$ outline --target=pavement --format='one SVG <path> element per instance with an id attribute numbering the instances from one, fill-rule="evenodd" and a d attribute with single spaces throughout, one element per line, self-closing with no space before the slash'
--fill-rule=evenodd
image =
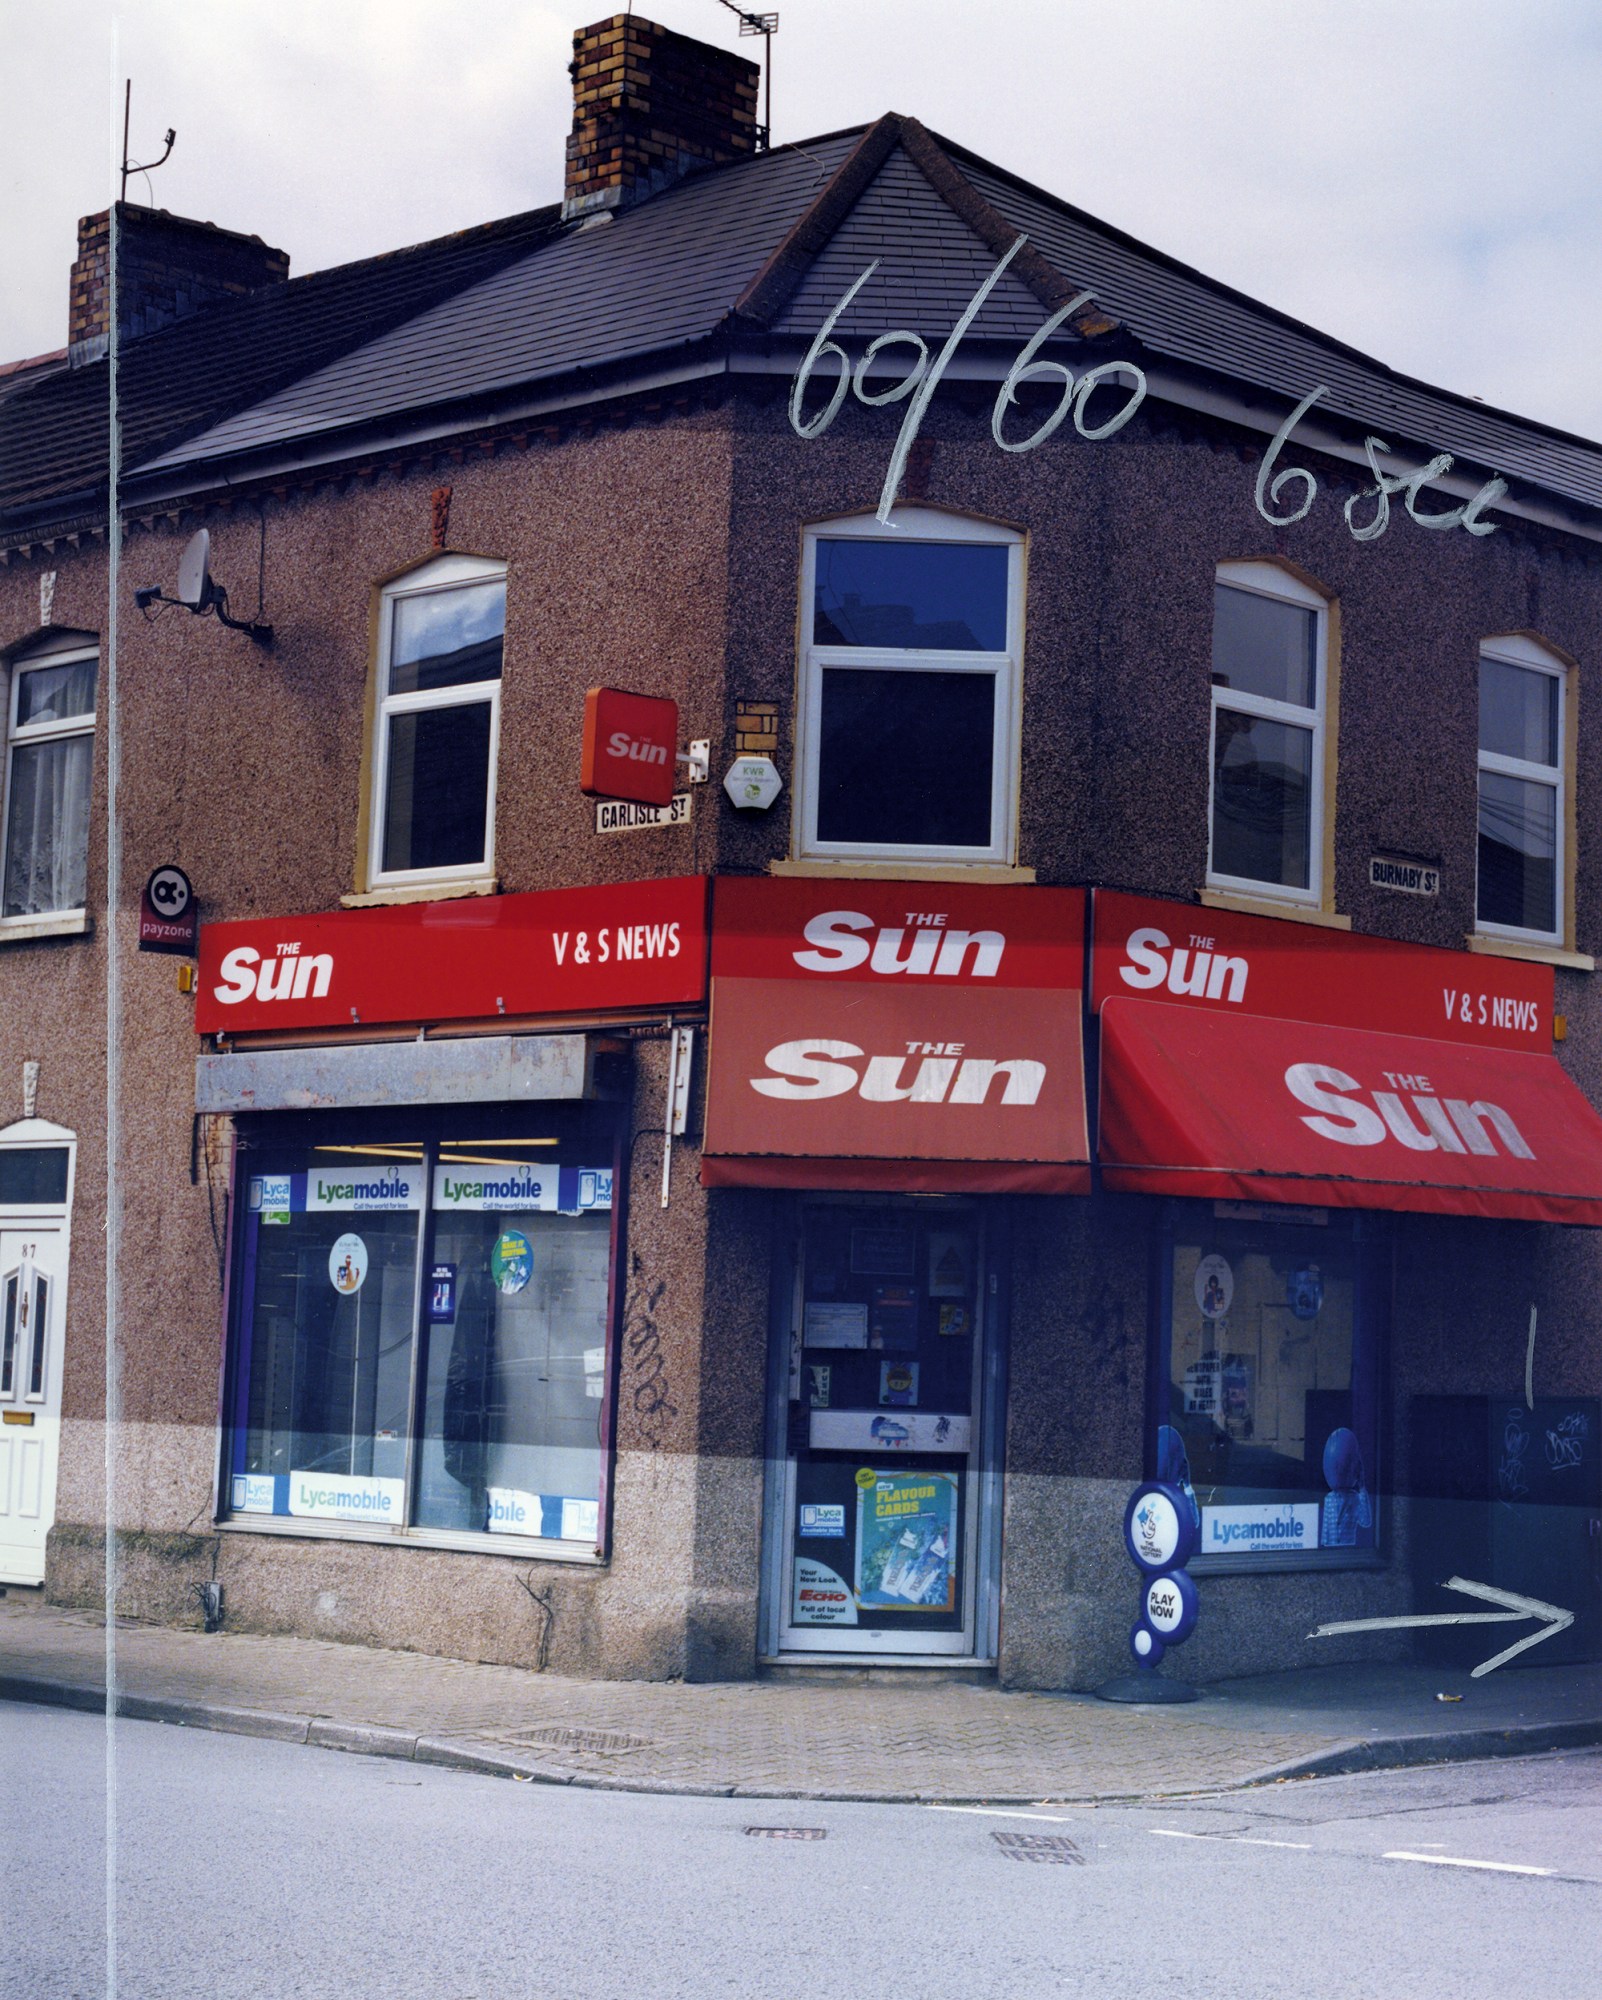
<path id="1" fill-rule="evenodd" d="M 1219 1682 L 1189 1706 L 1134 1705 L 933 1680 L 785 1680 L 700 1684 L 579 1680 L 324 1641 L 173 1629 L 118 1620 L 114 1635 L 119 1715 L 512 1776 L 527 1781 L 639 1792 L 869 1801 L 1031 1804 L 1196 1795 L 1298 1777 L 1542 1752 L 1602 1743 L 1602 1666 L 1507 1669 L 1481 1680 L 1435 1666 L 1345 1666 Z M 0 1699 L 99 1710 L 105 1706 L 106 1633 L 100 1615 L 45 1606 L 30 1592 L 0 1599 Z"/>

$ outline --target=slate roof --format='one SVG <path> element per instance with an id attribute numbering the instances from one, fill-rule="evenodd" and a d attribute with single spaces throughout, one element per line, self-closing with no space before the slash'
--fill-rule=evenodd
<path id="1" fill-rule="evenodd" d="M 124 467 L 130 466 L 391 328 L 529 250 L 548 236 L 558 221 L 558 209 L 548 207 L 266 288 L 248 297 L 204 308 L 172 326 L 125 344 L 119 373 Z M 0 534 L 105 509 L 109 367 L 102 361 L 76 368 L 54 366 L 0 397 Z"/>
<path id="2" fill-rule="evenodd" d="M 867 263 L 883 260 L 841 326 L 854 353 L 868 335 L 909 326 L 935 348 L 1020 230 L 1031 239 L 987 300 L 963 347 L 971 366 L 999 375 L 1049 311 L 1089 287 L 1096 299 L 1073 323 L 1080 335 L 1121 328 L 1152 366 L 1203 377 L 1280 416 L 1319 382 L 1330 392 L 1317 409 L 1399 447 L 1452 451 L 1469 470 L 1493 470 L 1583 508 L 1602 508 L 1602 447 L 1414 380 L 1173 260 L 892 113 L 874 123 L 700 173 L 606 222 L 560 226 L 551 210 L 313 277 L 205 314 L 128 348 L 124 392 L 136 405 L 123 453 L 132 489 L 166 490 L 262 464 L 326 457 L 490 420 L 562 395 L 582 400 L 659 374 L 769 365 L 785 371 Z M 82 421 L 90 387 L 60 375 L 0 403 L 0 507 L 31 504 L 94 464 L 93 441 Z M 24 410 L 35 425 L 35 489 L 14 485 L 6 462 L 7 428 Z M 68 448 L 53 470 L 36 449 L 60 400 Z M 207 411 L 191 386 L 210 369 L 226 389 Z"/>
<path id="3" fill-rule="evenodd" d="M 894 113 L 879 122 L 698 175 L 602 226 L 560 234 L 521 260 L 153 461 L 157 468 L 330 443 L 341 432 L 373 434 L 460 406 L 486 412 L 518 391 L 684 349 L 806 343 L 867 263 L 883 260 L 841 327 L 863 334 L 910 326 L 933 346 L 947 333 L 1019 230 L 1033 246 L 992 293 L 967 338 L 976 354 L 993 342 L 1015 351 L 1042 325 L 1043 309 L 1084 288 L 1151 355 L 1284 400 L 1282 414 L 1319 382 L 1330 391 L 1317 408 L 1398 445 L 1450 451 L 1468 467 L 1497 471 L 1588 507 L 1602 507 L 1602 447 L 1416 381 L 1169 258 Z M 763 310 L 752 311 L 752 294 L 779 266 Z"/>

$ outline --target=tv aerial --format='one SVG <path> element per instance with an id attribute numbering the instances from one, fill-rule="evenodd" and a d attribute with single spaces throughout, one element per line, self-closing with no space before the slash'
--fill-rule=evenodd
<path id="1" fill-rule="evenodd" d="M 198 616 L 214 616 L 229 629 L 243 632 L 259 645 L 270 645 L 274 636 L 272 625 L 236 618 L 229 613 L 226 589 L 211 576 L 209 530 L 201 528 L 190 538 L 179 559 L 176 596 L 168 597 L 158 585 L 141 587 L 134 592 L 135 604 L 142 612 L 157 604 L 183 607 Z"/>
<path id="2" fill-rule="evenodd" d="M 125 96 L 120 199 L 124 204 L 127 200 L 127 184 L 131 174 L 142 173 L 148 178 L 150 173 L 165 164 L 172 151 L 176 138 L 176 131 L 172 127 L 166 131 L 164 150 L 158 159 L 145 163 L 134 163 L 129 156 L 129 145 L 131 110 L 131 77 L 125 81 Z"/>
<path id="3" fill-rule="evenodd" d="M 739 34 L 743 37 L 761 35 L 764 40 L 764 99 L 763 150 L 770 150 L 772 145 L 771 98 L 771 61 L 772 39 L 779 25 L 779 15 L 776 11 L 756 12 L 739 5 L 737 0 L 719 0 L 720 4 L 736 15 L 740 23 Z"/>

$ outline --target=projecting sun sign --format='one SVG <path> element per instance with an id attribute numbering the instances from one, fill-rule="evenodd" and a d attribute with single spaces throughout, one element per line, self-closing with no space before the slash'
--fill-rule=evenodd
<path id="1" fill-rule="evenodd" d="M 912 329 L 891 330 L 872 339 L 855 365 L 832 333 L 883 260 L 877 258 L 854 281 L 824 321 L 794 379 L 789 404 L 790 423 L 799 436 L 810 441 L 829 429 L 849 393 L 870 409 L 910 400 L 892 451 L 876 516 L 889 527 L 909 454 L 936 388 L 982 307 L 1028 239 L 1021 233 L 978 289 L 932 362 L 924 339 Z M 1051 315 L 1023 349 L 1002 383 L 992 410 L 991 429 L 997 447 L 1012 454 L 1028 453 L 1047 441 L 1070 417 L 1080 437 L 1097 442 L 1113 436 L 1132 419 L 1149 392 L 1145 372 L 1127 359 L 1096 364 L 1077 376 L 1063 361 L 1037 358 L 1046 342 L 1075 315 L 1092 308 L 1093 292 L 1084 290 Z M 1507 481 L 1493 476 L 1460 506 L 1426 513 L 1420 504 L 1426 488 L 1452 468 L 1453 455 L 1438 452 L 1422 467 L 1387 470 L 1380 461 L 1393 450 L 1382 438 L 1367 436 L 1363 444 L 1374 483 L 1348 499 L 1342 513 L 1354 541 L 1369 542 L 1383 535 L 1390 523 L 1392 498 L 1400 496 L 1410 519 L 1420 528 L 1442 532 L 1458 528 L 1478 538 L 1495 532 L 1496 524 L 1481 517 L 1507 490 Z M 1289 526 L 1309 514 L 1319 491 L 1316 477 L 1305 467 L 1278 464 L 1297 425 L 1330 389 L 1321 384 L 1302 397 L 1273 436 L 1257 474 L 1253 496 L 1259 515 L 1273 527 Z M 1061 384 L 1059 403 L 1026 438 L 1008 437 L 1004 425 L 1022 384 L 1044 378 Z M 870 388 L 868 377 L 878 357 L 897 346 L 911 353 L 904 378 L 888 387 Z M 839 367 L 828 402 L 809 418 L 804 411 L 811 376 L 826 359 Z M 1102 388 L 1124 391 L 1122 404 L 1093 424 L 1087 420 L 1087 406 Z"/>
<path id="2" fill-rule="evenodd" d="M 675 701 L 608 688 L 592 688 L 586 696 L 581 773 L 581 792 L 661 808 L 669 807 L 673 800 L 678 734 L 678 709 Z"/>

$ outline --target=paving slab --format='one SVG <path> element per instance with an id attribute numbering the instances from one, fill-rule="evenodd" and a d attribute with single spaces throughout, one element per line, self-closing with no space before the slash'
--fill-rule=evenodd
<path id="1" fill-rule="evenodd" d="M 299 1741 L 348 1752 L 417 1759 L 549 1783 L 668 1793 L 940 1803 L 1091 1801 L 1213 1792 L 1305 1775 L 1567 1748 L 1602 1741 L 1602 1667 L 1528 1668 L 1479 1681 L 1425 1666 L 1341 1667 L 1218 1683 L 1188 1707 L 1108 1704 L 1089 1696 L 1004 1691 L 982 1685 L 761 1680 L 721 1683 L 590 1681 L 317 1640 L 183 1630 L 118 1621 L 114 1636 L 120 1713 Z M 99 1707 L 105 1702 L 106 1633 L 100 1617 L 10 1597 L 0 1602 L 0 1698 Z"/>

